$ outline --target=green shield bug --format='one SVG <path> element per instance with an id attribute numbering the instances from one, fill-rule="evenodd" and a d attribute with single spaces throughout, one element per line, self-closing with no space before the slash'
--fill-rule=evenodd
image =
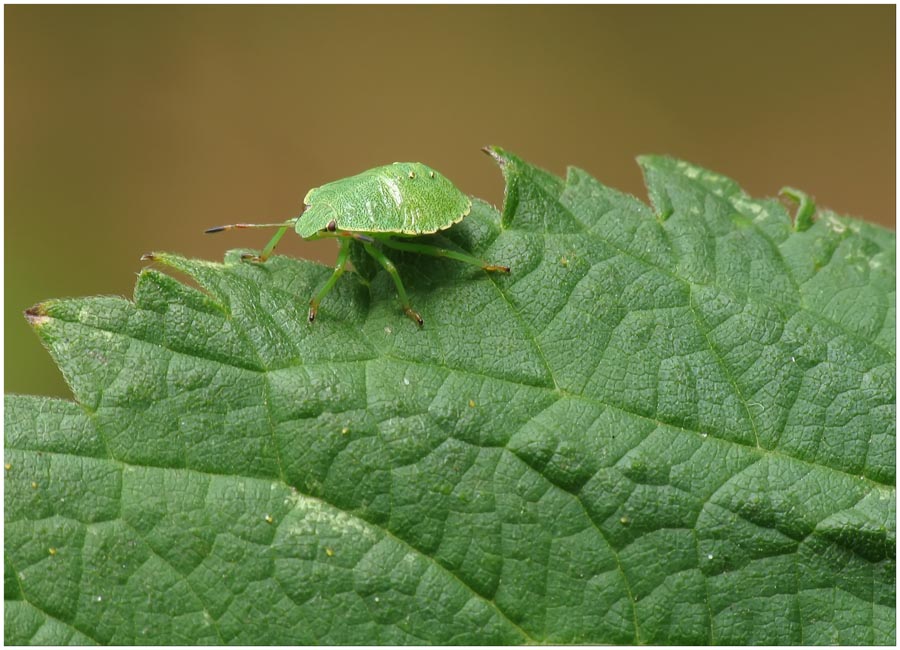
<path id="1" fill-rule="evenodd" d="M 234 224 L 210 228 L 205 232 L 212 233 L 239 228 L 279 228 L 259 255 L 245 255 L 241 258 L 253 262 L 265 262 L 290 227 L 304 240 L 335 238 L 339 243 L 340 249 L 333 273 L 311 300 L 308 318 L 311 323 L 315 320 L 319 305 L 346 269 L 352 240 L 358 242 L 393 278 L 404 312 L 420 326 L 424 322 L 421 316 L 412 308 L 396 267 L 375 244 L 400 250 L 453 259 L 480 267 L 486 271 L 509 273 L 509 267 L 487 263 L 468 254 L 414 241 L 415 237 L 442 231 L 461 221 L 471 211 L 471 201 L 445 177 L 422 163 L 392 163 L 311 189 L 304 199 L 305 208 L 299 216 L 280 223 L 264 224 Z"/>

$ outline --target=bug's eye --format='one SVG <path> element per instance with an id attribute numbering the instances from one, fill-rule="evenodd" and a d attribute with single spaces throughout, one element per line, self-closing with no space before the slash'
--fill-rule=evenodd
<path id="1" fill-rule="evenodd" d="M 331 220 L 326 226 L 326 230 L 330 232 L 335 232 L 336 230 L 336 222 L 335 220 Z"/>

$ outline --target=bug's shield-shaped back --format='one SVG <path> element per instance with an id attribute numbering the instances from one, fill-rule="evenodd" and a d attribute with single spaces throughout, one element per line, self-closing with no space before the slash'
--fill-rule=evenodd
<path id="1" fill-rule="evenodd" d="M 458 222 L 468 214 L 471 208 L 471 201 L 444 176 L 422 163 L 394 163 L 372 169 L 357 175 L 326 184 L 310 191 L 305 200 L 308 207 L 296 224 L 296 231 L 302 237 L 307 238 L 325 229 L 333 219 L 338 230 L 366 233 L 380 233 L 402 235 L 416 235 L 433 233 L 445 229 Z"/>

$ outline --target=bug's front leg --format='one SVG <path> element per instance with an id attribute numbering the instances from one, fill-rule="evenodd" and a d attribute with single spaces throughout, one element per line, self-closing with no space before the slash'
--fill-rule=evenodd
<path id="1" fill-rule="evenodd" d="M 205 231 L 208 234 L 222 232 L 234 229 L 255 228 L 268 228 L 275 227 L 279 229 L 263 250 L 260 255 L 245 254 L 241 256 L 242 260 L 258 262 L 262 262 L 266 261 L 286 232 L 296 224 L 297 219 L 295 218 L 282 223 L 268 224 L 251 224 L 243 223 L 220 226 L 210 228 Z"/>

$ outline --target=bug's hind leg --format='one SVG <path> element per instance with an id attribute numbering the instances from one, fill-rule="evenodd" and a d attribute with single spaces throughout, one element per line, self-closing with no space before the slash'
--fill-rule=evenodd
<path id="1" fill-rule="evenodd" d="M 419 313 L 412 309 L 398 272 L 394 264 L 379 250 L 369 243 L 364 243 L 364 248 L 374 259 L 380 263 L 391 276 L 394 281 L 405 313 L 420 326 L 424 325 L 424 321 Z"/>
<path id="2" fill-rule="evenodd" d="M 349 259 L 350 247 L 350 239 L 341 242 L 341 246 L 333 273 L 313 298 L 311 298 L 308 319 L 311 324 L 315 320 L 319 304 L 323 298 L 327 295 L 344 272 Z"/>
<path id="3" fill-rule="evenodd" d="M 509 273 L 510 267 L 502 265 L 490 264 L 471 255 L 457 251 L 437 247 L 426 244 L 413 243 L 396 241 L 388 238 L 385 238 L 380 241 L 386 246 L 401 250 L 434 256 L 448 258 L 467 263 L 479 267 L 486 271 Z"/>

